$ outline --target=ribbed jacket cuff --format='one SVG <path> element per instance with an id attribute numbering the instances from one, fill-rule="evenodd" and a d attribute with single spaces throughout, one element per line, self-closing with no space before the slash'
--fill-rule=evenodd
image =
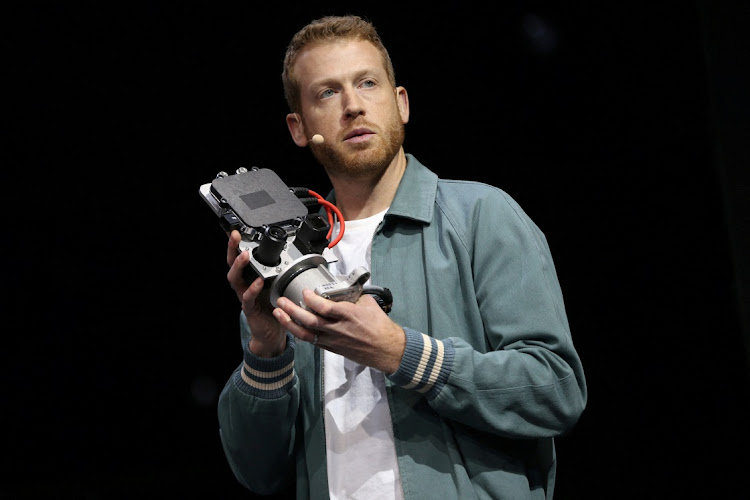
<path id="1" fill-rule="evenodd" d="M 248 343 L 244 347 L 244 362 L 235 373 L 234 380 L 237 387 L 246 394 L 267 399 L 274 399 L 284 396 L 294 384 L 295 375 L 294 366 L 295 337 L 287 331 L 287 347 L 281 355 L 273 358 L 261 358 L 249 351 Z"/>
<path id="2" fill-rule="evenodd" d="M 442 341 L 405 327 L 404 331 L 406 336 L 406 348 L 400 365 L 397 371 L 388 376 L 392 383 L 407 389 L 413 389 L 423 394 L 430 400 L 437 396 L 447 381 L 453 364 L 455 349 L 449 338 Z"/>

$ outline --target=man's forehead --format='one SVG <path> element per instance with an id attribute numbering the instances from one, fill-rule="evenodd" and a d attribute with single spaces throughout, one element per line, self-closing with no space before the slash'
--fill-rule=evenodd
<path id="1" fill-rule="evenodd" d="M 343 77 L 351 73 L 358 73 L 366 69 L 385 72 L 385 67 L 381 53 L 370 41 L 354 40 L 340 40 L 329 42 L 316 42 L 305 47 L 300 53 L 295 63 L 294 71 L 299 82 L 304 85 L 323 79 Z"/>

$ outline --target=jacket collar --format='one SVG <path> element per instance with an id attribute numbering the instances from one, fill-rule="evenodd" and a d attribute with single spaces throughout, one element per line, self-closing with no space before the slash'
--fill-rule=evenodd
<path id="1" fill-rule="evenodd" d="M 406 153 L 407 166 L 386 216 L 398 216 L 412 219 L 422 222 L 430 222 L 433 214 L 438 182 L 438 176 L 423 165 L 412 155 Z M 335 204 L 335 191 L 331 190 L 325 198 Z M 325 210 L 321 206 L 321 213 Z"/>
<path id="2" fill-rule="evenodd" d="M 423 165 L 412 154 L 406 154 L 407 165 L 387 215 L 401 216 L 424 222 L 432 221 L 438 182 L 438 176 Z"/>

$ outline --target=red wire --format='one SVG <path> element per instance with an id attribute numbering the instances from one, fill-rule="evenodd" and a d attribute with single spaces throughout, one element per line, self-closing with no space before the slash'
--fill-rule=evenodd
<path id="1" fill-rule="evenodd" d="M 329 230 L 326 236 L 327 239 L 330 238 L 333 231 L 334 218 L 333 217 L 331 208 L 324 205 L 326 212 L 329 224 Z M 316 197 L 319 203 L 321 200 L 325 201 L 323 197 L 317 193 L 311 190 L 308 190 L 308 193 Z"/>
<path id="2" fill-rule="evenodd" d="M 333 218 L 331 211 L 335 212 L 336 217 L 340 224 L 340 229 L 335 239 L 329 243 L 328 248 L 331 248 L 339 242 L 343 236 L 345 227 L 344 218 L 339 209 L 333 204 L 324 199 L 321 195 L 314 191 L 308 190 L 309 194 L 317 198 L 318 202 L 325 207 L 328 217 L 330 227 L 327 236 L 329 239 L 333 230 Z"/>

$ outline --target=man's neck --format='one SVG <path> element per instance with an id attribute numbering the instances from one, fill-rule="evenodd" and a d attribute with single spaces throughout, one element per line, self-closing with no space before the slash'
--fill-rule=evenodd
<path id="1" fill-rule="evenodd" d="M 365 218 L 381 212 L 390 206 L 405 170 L 407 161 L 402 147 L 381 176 L 351 178 L 343 176 L 329 176 L 336 195 L 336 205 L 343 215 L 345 220 L 356 220 Z"/>

